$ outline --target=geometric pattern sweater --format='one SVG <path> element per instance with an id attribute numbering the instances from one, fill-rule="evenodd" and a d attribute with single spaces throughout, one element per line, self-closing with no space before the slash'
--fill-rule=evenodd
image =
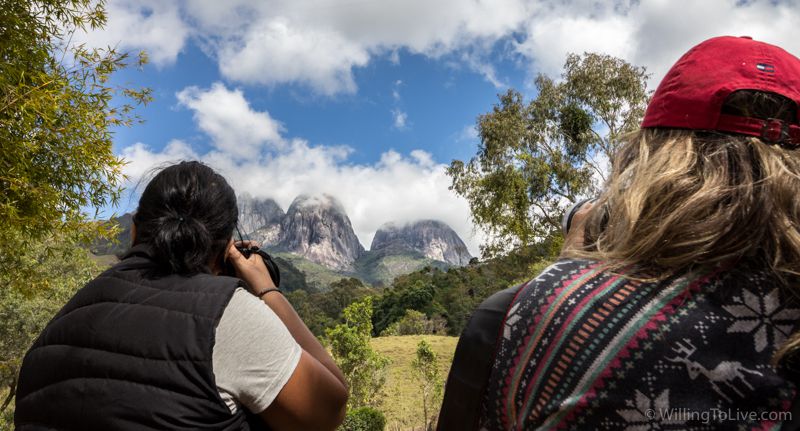
<path id="1" fill-rule="evenodd" d="M 686 274 L 658 282 L 643 282 L 603 270 L 598 262 L 568 259 L 558 261 L 520 289 L 506 314 L 483 402 L 480 423 L 480 430 L 586 429 L 634 431 L 656 429 L 704 430 L 713 429 L 778 429 L 794 399 L 796 385 L 779 375 L 770 362 L 773 353 L 797 327 L 800 309 L 787 305 L 784 292 L 764 274 L 728 269 Z"/>

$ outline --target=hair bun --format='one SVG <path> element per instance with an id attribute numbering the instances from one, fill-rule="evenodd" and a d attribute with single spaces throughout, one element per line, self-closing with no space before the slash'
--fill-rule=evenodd
<path id="1" fill-rule="evenodd" d="M 148 184 L 142 195 L 134 220 L 137 230 L 136 243 L 148 243 L 152 248 L 156 259 L 163 272 L 189 274 L 207 271 L 209 262 L 222 253 L 230 238 L 238 217 L 235 193 L 223 178 L 206 165 L 198 162 L 183 162 L 163 169 Z"/>

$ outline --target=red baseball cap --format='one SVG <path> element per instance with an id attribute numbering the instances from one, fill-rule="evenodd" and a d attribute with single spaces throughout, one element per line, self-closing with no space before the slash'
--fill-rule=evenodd
<path id="1" fill-rule="evenodd" d="M 760 137 L 768 142 L 791 146 L 800 146 L 800 117 L 790 124 L 777 119 L 762 119 L 723 114 L 722 107 L 728 95 L 739 90 L 754 90 L 775 93 L 794 101 L 800 108 L 800 60 L 779 47 L 745 37 L 724 36 L 706 40 L 685 53 L 663 78 L 647 108 L 641 127 L 661 127 L 720 131 Z"/>

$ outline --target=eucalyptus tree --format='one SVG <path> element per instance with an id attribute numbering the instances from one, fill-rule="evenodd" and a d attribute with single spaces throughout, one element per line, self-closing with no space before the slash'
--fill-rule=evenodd
<path id="1" fill-rule="evenodd" d="M 468 200 L 474 223 L 491 238 L 481 247 L 484 255 L 489 256 L 537 241 L 558 233 L 561 215 L 567 206 L 581 197 L 595 193 L 607 175 L 608 161 L 625 135 L 638 128 L 649 98 L 646 70 L 611 56 L 593 53 L 569 54 L 559 81 L 541 74 L 535 80 L 536 96 L 527 102 L 519 91 L 511 89 L 499 96 L 499 101 L 491 111 L 478 117 L 477 126 L 480 142 L 477 154 L 469 161 L 454 160 L 447 169 L 452 181 L 451 189 Z"/>

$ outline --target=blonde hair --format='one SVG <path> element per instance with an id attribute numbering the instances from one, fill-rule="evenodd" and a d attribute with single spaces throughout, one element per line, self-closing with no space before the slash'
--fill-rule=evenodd
<path id="1" fill-rule="evenodd" d="M 728 264 L 771 272 L 790 295 L 799 296 L 795 291 L 800 268 L 800 153 L 763 142 L 760 138 L 676 129 L 643 129 L 630 136 L 617 153 L 612 163 L 612 172 L 605 189 L 592 208 L 585 226 L 586 246 L 564 250 L 563 256 L 596 259 L 607 263 L 612 271 L 631 266 L 638 269 L 637 277 L 659 280 L 681 272 Z M 796 334 L 776 352 L 776 362 L 789 352 L 800 352 L 800 335 Z"/>
<path id="2" fill-rule="evenodd" d="M 612 165 L 612 173 L 604 192 L 595 203 L 586 225 L 587 247 L 567 251 L 567 255 L 593 258 L 609 262 L 618 267 L 636 265 L 655 278 L 660 279 L 692 267 L 710 266 L 727 261 L 746 259 L 782 275 L 800 275 L 800 158 L 800 154 L 762 142 L 759 138 L 672 129 L 643 129 L 631 136 L 617 153 Z"/>

